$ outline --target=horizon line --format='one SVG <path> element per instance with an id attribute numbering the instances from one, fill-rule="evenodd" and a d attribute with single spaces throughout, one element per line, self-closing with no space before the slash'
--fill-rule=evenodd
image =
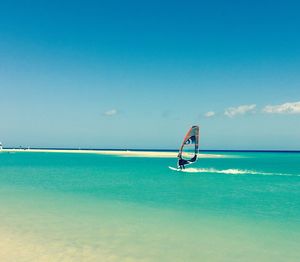
<path id="1" fill-rule="evenodd" d="M 3 149 L 24 149 L 22 150 L 31 149 L 39 149 L 60 150 L 108 150 L 106 151 L 113 150 L 120 150 L 141 151 L 167 151 L 171 152 L 178 151 L 178 149 L 159 149 L 139 148 L 105 148 L 75 147 L 24 147 L 21 146 L 17 147 L 3 147 Z M 299 150 L 277 149 L 202 149 L 198 151 L 201 152 L 203 151 L 208 152 L 283 152 L 300 153 L 300 148 Z"/>

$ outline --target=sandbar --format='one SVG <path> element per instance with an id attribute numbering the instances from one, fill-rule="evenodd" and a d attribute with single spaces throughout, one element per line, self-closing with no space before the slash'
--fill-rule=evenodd
<path id="1" fill-rule="evenodd" d="M 177 152 L 163 151 L 146 151 L 124 150 L 95 150 L 73 149 L 3 149 L 2 152 L 14 153 L 15 152 L 48 153 L 61 153 L 94 154 L 109 155 L 113 155 L 125 157 L 139 157 L 160 158 L 176 158 L 178 153 Z M 197 156 L 200 158 L 222 158 L 226 157 L 225 155 L 215 154 L 203 154 L 201 153 Z"/>

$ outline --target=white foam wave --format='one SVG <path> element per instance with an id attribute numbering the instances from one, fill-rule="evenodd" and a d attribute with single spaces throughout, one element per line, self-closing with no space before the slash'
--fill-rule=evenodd
<path id="1" fill-rule="evenodd" d="M 276 173 L 263 172 L 251 170 L 235 169 L 228 169 L 220 170 L 213 168 L 187 168 L 183 170 L 182 171 L 182 172 L 191 173 L 214 173 L 221 174 L 240 175 L 263 175 L 268 176 L 266 175 L 273 176 L 296 176 L 300 177 L 300 175 L 296 174 L 292 174 Z"/>

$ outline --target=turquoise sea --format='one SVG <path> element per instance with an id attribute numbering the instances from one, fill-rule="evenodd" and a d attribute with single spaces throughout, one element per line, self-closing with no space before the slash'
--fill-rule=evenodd
<path id="1" fill-rule="evenodd" d="M 171 171 L 168 166 L 176 166 L 176 159 L 164 158 L 127 157 L 91 154 L 41 153 L 22 152 L 12 153 L 1 152 L 0 157 L 0 261 L 173 261 L 257 261 L 269 262 L 284 261 L 300 261 L 299 245 L 300 241 L 300 153 L 244 152 L 213 152 L 227 156 L 224 158 L 203 158 L 184 172 Z"/>

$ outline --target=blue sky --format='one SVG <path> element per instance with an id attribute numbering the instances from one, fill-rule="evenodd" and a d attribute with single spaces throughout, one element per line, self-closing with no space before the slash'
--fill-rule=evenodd
<path id="1" fill-rule="evenodd" d="M 300 5 L 297 1 L 120 1 L 25 1 L 1 1 L 0 18 L 0 90 L 1 94 L 0 111 L 0 141 L 7 146 L 89 147 L 100 148 L 177 148 L 188 127 L 198 123 L 201 127 L 201 149 L 300 149 L 300 20 L 298 12 Z"/>

